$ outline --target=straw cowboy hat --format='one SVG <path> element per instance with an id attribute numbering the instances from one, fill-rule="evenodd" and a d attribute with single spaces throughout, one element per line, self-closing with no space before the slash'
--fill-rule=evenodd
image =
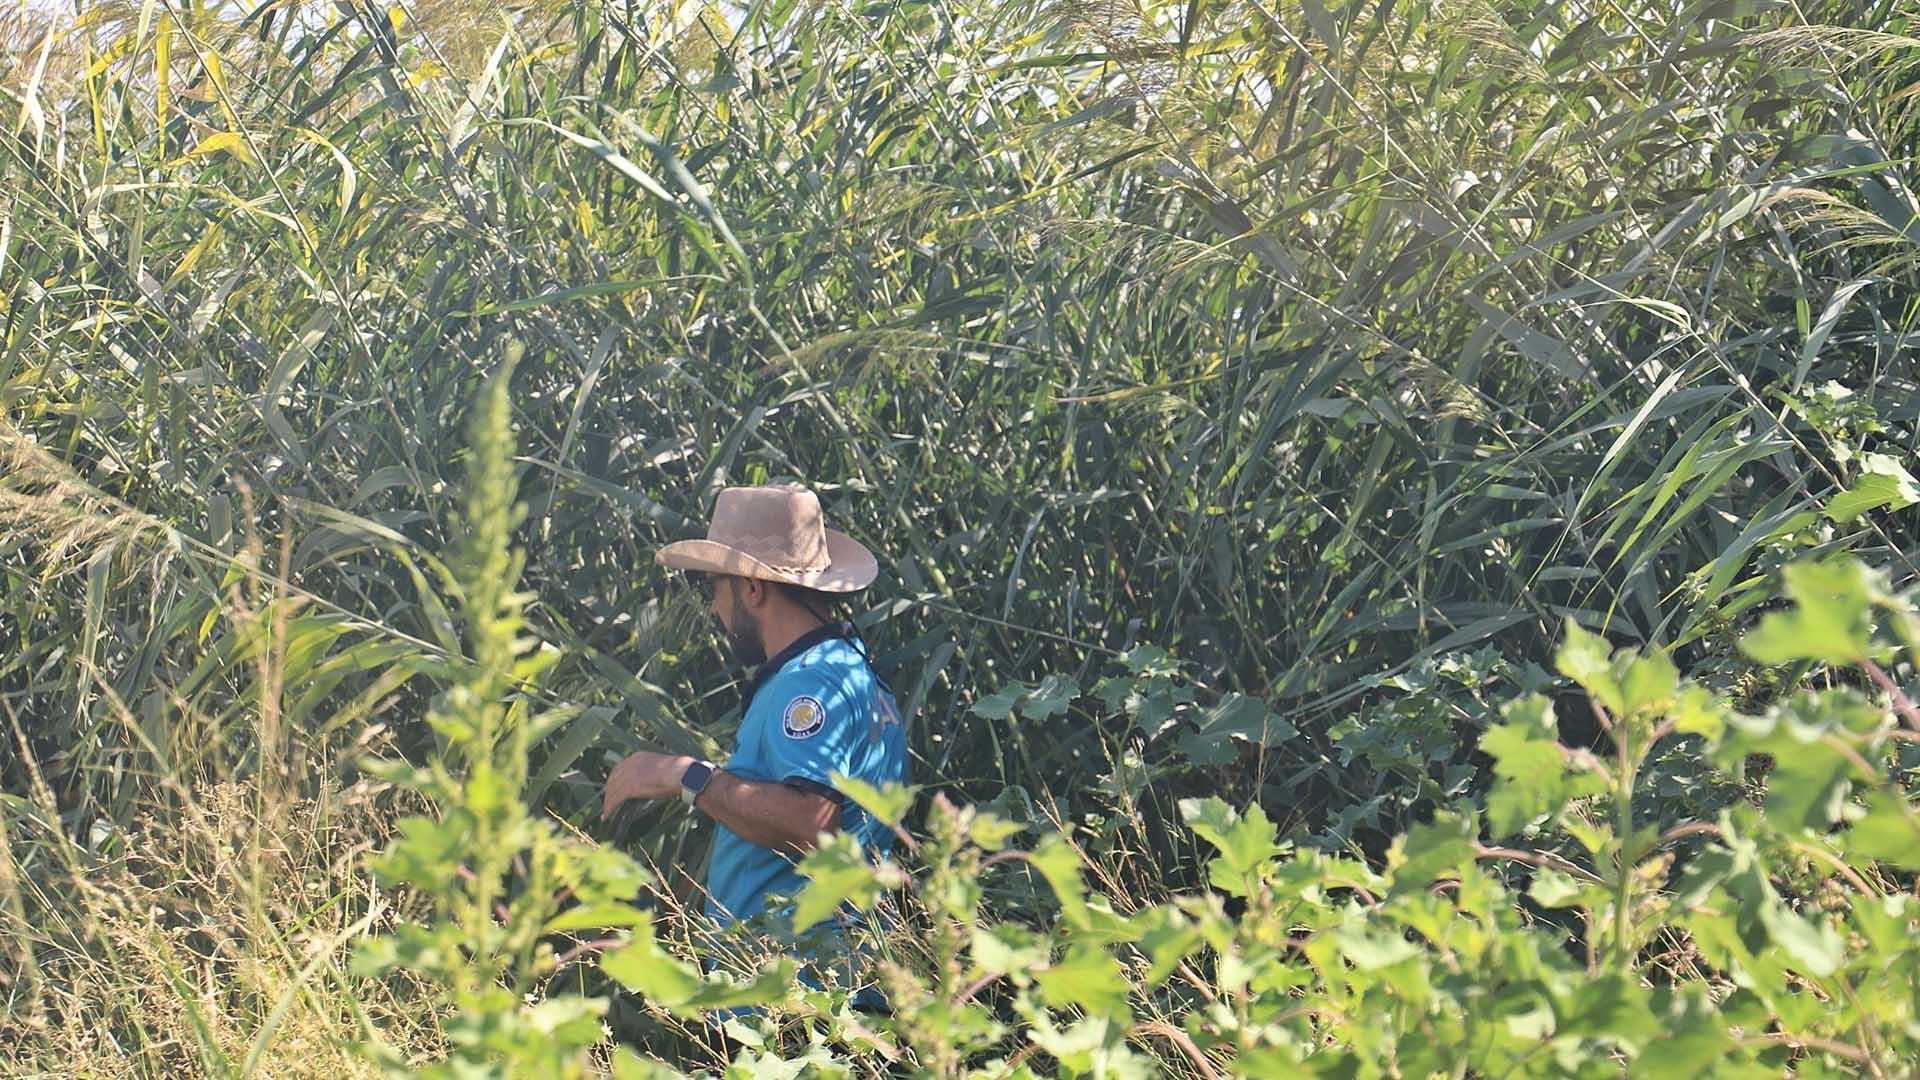
<path id="1" fill-rule="evenodd" d="M 826 528 L 818 497 L 810 490 L 796 485 L 727 488 L 718 495 L 706 538 L 673 542 L 656 552 L 656 562 L 671 568 L 780 582 L 831 593 L 850 593 L 866 588 L 879 576 L 876 558 L 867 548 L 840 532 Z"/>

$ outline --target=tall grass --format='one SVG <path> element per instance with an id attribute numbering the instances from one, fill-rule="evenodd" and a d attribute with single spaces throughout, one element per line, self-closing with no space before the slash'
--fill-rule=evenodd
<path id="1" fill-rule="evenodd" d="M 529 620 L 565 657 L 537 693 L 579 713 L 535 748 L 529 792 L 562 818 L 583 821 L 607 764 L 634 746 L 723 751 L 735 704 L 716 651 L 649 552 L 698 525 L 720 485 L 795 477 L 823 491 L 835 520 L 885 554 L 886 579 L 858 614 L 915 723 L 915 774 L 947 792 L 1134 820 L 1153 867 L 1191 876 L 1195 854 L 1166 827 L 1178 796 L 1204 791 L 1263 801 L 1305 837 L 1373 852 L 1436 801 L 1350 736 L 1472 648 L 1543 662 L 1566 620 L 1676 651 L 1686 666 L 1765 697 L 1731 640 L 1790 556 L 1852 550 L 1913 579 L 1908 453 L 1915 423 L 1914 16 L 1892 1 L 1638 6 L 1533 3 L 842 4 L 485 6 L 461 3 L 248 6 L 151 2 L 9 12 L 0 23 L 0 407 L 0 689 L 12 719 L 5 779 L 10 919 L 37 926 L 112 861 L 141 813 L 189 821 L 187 806 L 236 782 L 271 809 L 259 833 L 332 827 L 304 810 L 351 782 L 340 765 L 371 738 L 418 760 L 440 748 L 420 717 L 459 653 L 449 541 L 460 406 L 504 336 L 531 343 L 514 381 Z M 1299 738 L 1196 759 L 1154 728 L 1068 711 L 972 708 L 1004 681 L 1058 672 L 1088 684 L 1143 642 L 1170 648 L 1203 691 L 1258 695 Z M 705 841 L 672 811 L 638 815 L 609 839 L 671 867 L 696 868 Z M 22 937 L 7 962 L 23 972 L 88 938 L 81 927 Z M 49 980 L 12 977 L 7 993 L 45 995 Z M 165 1049 L 136 1049 L 130 1069 L 158 1069 Z"/>
<path id="2" fill-rule="evenodd" d="M 23 430 L 118 496 L 231 555 L 240 481 L 269 527 L 296 537 L 288 574 L 388 638 L 445 648 L 435 628 L 453 405 L 491 340 L 512 331 L 540 344 L 520 378 L 539 618 L 572 657 L 557 690 L 595 707 L 587 723 L 692 748 L 712 719 L 684 649 L 662 647 L 663 588 L 645 555 L 662 538 L 690 530 L 719 483 L 794 475 L 826 487 L 839 515 L 890 556 L 893 605 L 866 615 L 944 741 L 920 749 L 939 775 L 1036 784 L 1064 762 L 1030 758 L 1008 772 L 999 732 L 971 729 L 960 693 L 989 672 L 1076 665 L 1143 639 L 1172 645 L 1214 686 L 1260 691 L 1316 727 L 1352 704 L 1368 679 L 1486 640 L 1537 652 L 1566 615 L 1621 634 L 1713 650 L 1713 628 L 1752 602 L 1772 549 L 1839 542 L 1899 560 L 1898 525 L 1869 516 L 1828 541 L 1808 530 L 1882 435 L 1823 430 L 1796 403 L 1836 379 L 1857 409 L 1904 416 L 1912 265 L 1900 165 L 1910 133 L 1902 22 L 1869 9 L 1742 17 L 1704 6 L 1659 19 L 1545 6 L 1438 8 L 1391 4 L 1345 10 L 1060 8 L 976 15 L 920 4 L 874 13 L 770 4 L 736 27 L 713 12 L 531 11 L 494 25 L 461 7 L 340 12 L 98 7 L 15 52 L 21 135 L 9 151 L 8 384 Z M 138 612 L 179 634 L 204 588 Z M 116 691 L 137 698 L 152 669 L 136 664 Z"/>

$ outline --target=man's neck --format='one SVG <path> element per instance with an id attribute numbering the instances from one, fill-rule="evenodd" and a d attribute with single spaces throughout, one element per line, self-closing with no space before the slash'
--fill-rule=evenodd
<path id="1" fill-rule="evenodd" d="M 778 610 L 769 612 L 761 627 L 761 642 L 765 656 L 770 658 L 779 656 L 801 638 L 825 625 L 817 616 L 796 607 L 783 606 Z"/>
<path id="2" fill-rule="evenodd" d="M 814 620 L 813 625 L 794 633 L 781 634 L 782 643 L 778 648 L 767 649 L 766 658 L 753 672 L 746 691 L 746 699 L 750 704 L 759 691 L 778 671 L 783 664 L 793 658 L 789 652 L 803 646 L 809 635 L 818 635 L 818 639 L 823 640 L 836 632 L 834 626 Z"/>

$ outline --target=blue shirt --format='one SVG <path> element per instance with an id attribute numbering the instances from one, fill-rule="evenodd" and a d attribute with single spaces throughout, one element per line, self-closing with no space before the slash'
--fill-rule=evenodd
<path id="1" fill-rule="evenodd" d="M 877 858 L 891 849 L 892 832 L 831 786 L 834 772 L 877 786 L 905 781 L 907 755 L 905 725 L 892 694 L 871 668 L 864 655 L 837 627 L 824 627 L 805 636 L 764 665 L 754 683 L 731 757 L 722 767 L 741 779 L 789 784 L 824 796 L 841 805 L 841 830 L 855 838 L 869 857 Z M 707 877 L 707 915 L 724 925 L 762 913 L 769 893 L 798 894 L 807 882 L 789 856 L 751 844 L 719 824 Z"/>

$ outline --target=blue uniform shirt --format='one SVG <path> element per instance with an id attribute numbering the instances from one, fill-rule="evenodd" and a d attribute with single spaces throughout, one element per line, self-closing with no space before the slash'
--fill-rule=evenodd
<path id="1" fill-rule="evenodd" d="M 905 781 L 907 755 L 905 725 L 891 693 L 841 627 L 825 627 L 806 635 L 764 665 L 755 680 L 730 758 L 723 768 L 746 780 L 785 783 L 825 796 L 841 805 L 841 829 L 855 838 L 869 857 L 877 858 L 890 850 L 892 832 L 832 787 L 831 775 L 837 772 L 875 786 Z M 752 844 L 719 824 L 707 878 L 707 914 L 723 925 L 762 913 L 769 893 L 798 894 L 806 883 L 790 857 Z"/>

